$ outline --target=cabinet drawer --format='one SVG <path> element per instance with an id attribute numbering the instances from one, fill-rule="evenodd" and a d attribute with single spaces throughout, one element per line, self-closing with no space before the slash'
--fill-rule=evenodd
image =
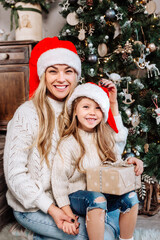
<path id="1" fill-rule="evenodd" d="M 29 62 L 29 47 L 25 45 L 16 46 L 16 45 L 14 46 L 0 46 L 0 65 L 9 64 L 17 64 L 21 63 L 25 64 Z"/>

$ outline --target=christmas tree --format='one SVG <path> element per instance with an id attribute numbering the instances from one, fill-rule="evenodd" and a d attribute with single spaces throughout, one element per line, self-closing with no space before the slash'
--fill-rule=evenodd
<path id="1" fill-rule="evenodd" d="M 133 154 L 144 161 L 145 169 L 146 173 L 160 181 L 160 70 L 160 17 L 156 13 L 156 3 L 152 0 L 128 0 L 124 1 L 120 0 L 65 0 L 61 2 L 61 14 L 66 19 L 66 23 L 58 36 L 62 39 L 66 39 L 72 41 L 76 46 L 82 62 L 82 82 L 92 81 L 97 82 L 102 78 L 109 78 L 116 84 L 118 91 L 118 96 L 119 108 L 125 125 L 129 131 L 127 143 L 124 153 L 131 155 Z"/>

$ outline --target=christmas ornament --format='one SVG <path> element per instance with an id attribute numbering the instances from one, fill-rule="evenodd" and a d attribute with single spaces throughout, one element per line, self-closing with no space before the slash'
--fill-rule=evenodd
<path id="1" fill-rule="evenodd" d="M 158 126 L 160 123 L 160 108 L 158 107 L 157 98 L 155 98 L 153 99 L 152 100 L 156 108 L 155 111 L 157 114 L 156 121 Z"/>
<path id="2" fill-rule="evenodd" d="M 123 13 L 119 13 L 115 15 L 117 19 L 117 21 L 120 20 L 122 20 Z"/>
<path id="3" fill-rule="evenodd" d="M 149 15 L 154 13 L 156 10 L 156 3 L 153 1 L 149 1 L 146 5 L 145 9 L 146 7 L 146 11 Z"/>
<path id="4" fill-rule="evenodd" d="M 150 52 L 154 52 L 156 49 L 156 47 L 154 43 L 150 43 L 148 46 L 148 47 L 150 51 Z"/>
<path id="5" fill-rule="evenodd" d="M 150 64 L 149 65 L 150 61 L 146 62 L 145 61 L 145 66 L 147 69 L 148 78 L 153 77 L 153 72 L 154 74 L 154 76 L 156 76 L 160 75 L 159 69 L 156 67 L 156 64 Z"/>
<path id="6" fill-rule="evenodd" d="M 85 9 L 80 6 L 76 11 L 76 13 L 80 15 L 82 13 L 83 13 L 84 10 L 82 9 Z"/>
<path id="7" fill-rule="evenodd" d="M 75 11 L 70 13 L 67 15 L 67 16 L 66 20 L 69 25 L 74 26 L 78 24 L 79 22 L 78 16 Z"/>
<path id="8" fill-rule="evenodd" d="M 90 54 L 88 57 L 88 62 L 92 63 L 96 63 L 98 59 L 96 55 L 94 54 Z"/>
<path id="9" fill-rule="evenodd" d="M 108 40 L 109 38 L 108 34 L 107 36 L 106 34 L 105 39 Z"/>
<path id="10" fill-rule="evenodd" d="M 85 28 L 84 30 L 83 28 L 79 30 L 78 40 L 79 39 L 81 41 L 83 41 L 85 38 L 85 32 L 86 34 Z"/>
<path id="11" fill-rule="evenodd" d="M 147 0 L 141 0 L 140 3 L 144 5 L 147 3 Z"/>
<path id="12" fill-rule="evenodd" d="M 149 150 L 149 144 L 147 142 L 144 146 L 144 150 L 146 154 Z"/>
<path id="13" fill-rule="evenodd" d="M 67 11 L 69 6 L 70 5 L 68 0 L 63 4 L 62 9 L 62 11 Z"/>
<path id="14" fill-rule="evenodd" d="M 89 6 L 93 6 L 93 0 L 86 0 L 86 4 Z"/>
<path id="15" fill-rule="evenodd" d="M 102 57 L 106 56 L 108 49 L 107 50 L 107 45 L 104 43 L 102 43 L 98 45 L 98 53 L 100 57 Z"/>
<path id="16" fill-rule="evenodd" d="M 132 121 L 131 122 L 133 127 L 134 127 L 138 126 L 140 122 L 140 118 L 138 114 L 138 112 L 136 112 L 132 114 Z"/>
<path id="17" fill-rule="evenodd" d="M 135 134 L 136 133 L 136 129 L 132 127 L 133 128 L 129 128 L 128 130 L 128 134 L 131 136 Z"/>
<path id="18" fill-rule="evenodd" d="M 95 74 L 95 70 L 92 68 L 91 67 L 88 71 L 88 76 L 89 74 L 92 78 Z"/>
<path id="19" fill-rule="evenodd" d="M 118 36 L 120 36 L 118 35 L 122 33 L 120 25 L 118 22 L 114 22 L 113 24 L 115 29 L 114 35 L 113 39 L 114 39 Z"/>
<path id="20" fill-rule="evenodd" d="M 114 84 L 119 85 L 121 80 L 121 76 L 119 74 L 115 73 L 111 73 L 108 77 L 110 77 L 108 78 L 114 82 Z"/>
<path id="21" fill-rule="evenodd" d="M 110 20 L 114 20 L 116 14 L 114 10 L 112 9 L 108 9 L 105 14 L 106 18 Z"/>
<path id="22" fill-rule="evenodd" d="M 123 103 L 128 104 L 130 104 L 134 102 L 136 100 L 132 99 L 132 95 L 128 93 L 128 81 L 127 83 L 127 88 L 125 89 L 123 89 L 125 100 L 124 99 Z"/>
<path id="23" fill-rule="evenodd" d="M 89 29 L 88 33 L 91 37 L 92 36 L 95 30 L 95 28 L 93 24 L 89 24 Z"/>
<path id="24" fill-rule="evenodd" d="M 141 89 L 145 88 L 143 87 L 145 86 L 141 83 L 140 79 L 136 79 L 133 81 L 134 83 L 135 84 Z"/>
<path id="25" fill-rule="evenodd" d="M 132 113 L 131 114 L 131 109 L 129 108 L 127 108 L 125 112 L 126 113 L 128 117 L 130 117 Z"/>

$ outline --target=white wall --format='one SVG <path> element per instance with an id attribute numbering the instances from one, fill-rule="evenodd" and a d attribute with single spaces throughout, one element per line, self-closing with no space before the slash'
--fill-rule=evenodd
<path id="1" fill-rule="evenodd" d="M 61 0 L 56 0 L 56 2 L 54 3 L 52 3 L 51 9 L 49 13 L 50 14 L 43 14 L 43 37 L 47 37 L 58 36 L 59 32 L 64 25 L 66 21 L 60 14 L 59 12 L 61 9 L 58 3 Z M 0 29 L 6 30 L 5 31 L 5 32 L 10 34 L 8 40 L 14 40 L 14 31 L 13 31 L 10 33 L 10 10 L 4 10 L 0 3 Z M 160 0 L 154 0 L 155 3 L 156 1 L 157 7 L 156 13 L 160 12 Z"/>

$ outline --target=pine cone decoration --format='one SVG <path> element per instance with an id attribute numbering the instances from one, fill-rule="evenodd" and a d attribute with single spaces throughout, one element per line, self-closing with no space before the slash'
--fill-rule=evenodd
<path id="1" fill-rule="evenodd" d="M 88 6 L 93 6 L 93 0 L 87 0 L 86 3 Z"/>
<path id="2" fill-rule="evenodd" d="M 142 97 L 143 98 L 147 95 L 148 91 L 149 90 L 144 89 L 142 90 L 141 90 L 139 94 L 141 98 Z"/>
<path id="3" fill-rule="evenodd" d="M 136 133 L 136 129 L 134 128 L 129 128 L 128 131 L 128 133 L 130 136 L 135 134 Z"/>
<path id="4" fill-rule="evenodd" d="M 136 6 L 132 5 L 131 4 L 128 8 L 128 12 L 133 13 L 135 12 L 136 8 Z"/>

